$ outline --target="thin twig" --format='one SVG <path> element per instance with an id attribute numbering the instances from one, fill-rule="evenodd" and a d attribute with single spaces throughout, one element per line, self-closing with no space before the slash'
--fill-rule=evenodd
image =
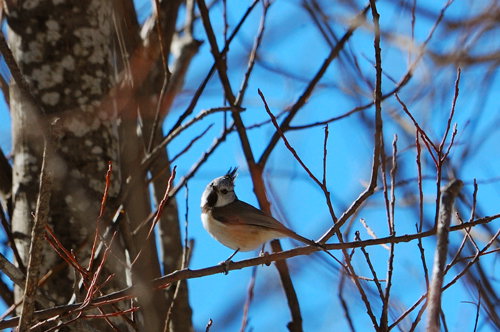
<path id="1" fill-rule="evenodd" d="M 487 250 L 491 245 L 497 239 L 500 234 L 500 228 L 492 237 L 482 250 L 476 253 L 476 254 L 468 263 L 463 270 L 456 275 L 450 282 L 441 288 L 441 292 L 445 291 L 460 279 L 478 260 Z M 389 326 L 389 330 L 395 327 L 421 303 L 427 298 L 428 291 L 426 292 L 408 309 Z M 410 331 L 414 330 L 423 313 L 425 310 L 427 303 L 425 303 L 420 310 L 416 320 L 414 322 Z M 455 226 L 450 228 L 450 231 L 452 231 Z"/>
<path id="2" fill-rule="evenodd" d="M 265 26 L 267 14 L 269 8 L 271 4 L 271 2 L 267 0 L 262 1 L 263 12 L 259 27 L 248 61 L 247 69 L 244 76 L 242 83 L 236 98 L 235 104 L 238 106 L 242 106 L 244 96 L 247 89 L 249 80 L 257 58 L 257 52 L 261 44 L 264 33 Z"/>
<path id="3" fill-rule="evenodd" d="M 26 272 L 26 268 L 23 262 L 16 244 L 12 233 L 11 228 L 7 220 L 3 209 L 2 204 L 0 204 L 0 219 L 4 232 L 6 235 L 9 242 L 9 245 L 12 251 L 18 267 L 21 273 L 25 274 Z M 0 270 L 2 270 L 1 267 Z"/>
<path id="4" fill-rule="evenodd" d="M 287 131 L 291 122 L 298 112 L 306 103 L 309 99 L 319 81 L 323 77 L 333 60 L 337 58 L 340 53 L 344 48 L 356 29 L 361 25 L 365 14 L 369 11 L 369 6 L 367 6 L 351 21 L 353 22 L 343 36 L 336 45 L 330 52 L 314 76 L 309 82 L 299 98 L 297 100 L 289 109 L 288 114 L 281 124 L 280 128 L 282 132 Z M 258 162 L 262 167 L 266 163 L 271 153 L 274 149 L 280 138 L 280 134 L 276 132 L 270 140 L 268 145 L 262 154 Z"/>
<path id="5" fill-rule="evenodd" d="M 476 332 L 477 330 L 478 323 L 480 310 L 481 306 L 481 294 L 479 291 L 478 296 L 478 303 L 476 305 L 476 310 L 475 321 L 474 328 L 473 332 Z"/>
<path id="6" fill-rule="evenodd" d="M 197 122 L 201 121 L 204 118 L 209 115 L 220 112 L 225 111 L 230 109 L 230 107 L 217 107 L 215 108 L 211 108 L 206 110 L 202 110 L 199 114 L 185 123 L 180 125 L 174 130 L 164 137 L 144 158 L 141 162 L 141 166 L 145 169 L 155 160 L 169 143 L 177 137 L 188 128 Z"/>
<path id="7" fill-rule="evenodd" d="M 375 115 L 375 123 L 374 142 L 373 158 L 371 172 L 370 181 L 368 186 L 349 207 L 336 221 L 334 226 L 329 229 L 321 238 L 318 242 L 324 243 L 335 234 L 340 234 L 339 231 L 342 226 L 374 192 L 377 184 L 378 173 L 380 165 L 380 156 L 382 137 L 382 128 L 381 105 L 382 100 L 381 81 L 382 69 L 380 63 L 380 48 L 375 40 L 374 44 L 375 52 L 379 56 L 378 64 L 376 68 L 377 81 L 380 85 L 374 93 Z M 368 10 L 372 5 L 372 0 L 370 6 L 366 7 L 364 12 Z M 375 38 L 379 41 L 380 36 Z"/>
<path id="8" fill-rule="evenodd" d="M 423 184 L 422 182 L 423 178 L 422 174 L 421 153 L 421 147 L 420 142 L 421 136 L 418 127 L 415 134 L 416 154 L 416 160 L 418 176 L 418 182 L 417 180 L 419 195 L 419 222 L 416 226 L 417 232 L 421 232 L 423 228 L 424 213 L 423 206 L 424 201 L 423 188 Z M 430 288 L 429 287 L 429 281 L 428 270 L 426 261 L 425 256 L 425 251 L 420 238 L 417 243 L 418 248 L 420 253 L 420 257 L 424 273 L 424 276 L 426 284 L 426 289 Z"/>
<path id="9" fill-rule="evenodd" d="M 346 280 L 346 276 L 345 274 L 341 274 L 339 283 L 338 284 L 338 292 L 337 292 L 342 308 L 343 309 L 345 318 L 346 318 L 351 331 L 352 332 L 356 331 L 355 330 L 353 320 L 350 313 L 348 306 L 348 302 L 344 299 L 343 292 L 345 288 L 344 285 Z"/>
<path id="10" fill-rule="evenodd" d="M 327 205 L 334 224 L 337 220 L 330 197 L 330 193 L 327 188 L 326 185 L 325 171 L 323 171 L 323 181 L 320 181 L 309 169 L 298 155 L 295 149 L 291 145 L 278 124 L 276 118 L 271 111 L 267 103 L 266 99 L 264 95 L 260 89 L 258 89 L 258 93 L 262 99 L 265 109 L 271 120 L 279 136 L 283 141 L 287 148 L 313 181 L 320 187 L 323 192 L 325 196 Z M 326 145 L 328 136 L 328 132 L 326 128 L 324 145 L 323 158 L 323 163 L 326 167 L 326 152 L 327 154 Z"/>
<path id="11" fill-rule="evenodd" d="M 168 136 L 181 125 L 184 120 L 192 113 L 196 105 L 199 98 L 203 92 L 210 79 L 215 72 L 216 66 L 217 65 L 213 64 L 202 83 L 200 84 L 187 108 L 181 115 L 168 133 L 167 136 Z M 221 56 L 225 56 L 229 48 L 231 42 L 240 30 L 243 24 L 249 16 L 259 1 L 260 0 L 254 0 L 250 6 L 247 9 L 229 37 L 221 52 Z"/>
<path id="12" fill-rule="evenodd" d="M 384 298 L 384 294 L 382 289 L 381 284 L 378 278 L 375 268 L 374 268 L 370 258 L 369 254 L 365 248 L 363 247 L 360 248 L 364 256 L 371 273 L 377 289 L 379 293 L 380 298 L 383 302 Z M 360 241 L 361 241 L 360 235 L 359 231 L 355 231 L 355 240 Z"/>
<path id="13" fill-rule="evenodd" d="M 154 0 L 155 7 L 156 21 L 156 28 L 158 37 L 158 41 L 160 46 L 160 55 L 164 76 L 162 85 L 158 99 L 153 123 L 147 147 L 148 152 L 152 150 L 154 142 L 160 121 L 160 117 L 162 102 L 168 86 L 170 80 L 171 74 L 168 68 L 167 61 L 168 62 L 165 42 L 163 36 L 161 21 L 161 13 L 159 0 Z"/>
<path id="14" fill-rule="evenodd" d="M 449 131 L 451 127 L 451 122 L 453 118 L 455 112 L 456 104 L 459 94 L 459 86 L 461 75 L 461 70 L 459 67 L 457 70 L 457 77 L 455 83 L 455 90 L 454 97 L 453 99 L 449 117 L 448 118 L 446 129 L 439 146 L 439 151 L 443 151 L 444 145 L 446 141 Z"/>
<path id="15" fill-rule="evenodd" d="M 163 212 L 164 207 L 167 205 L 170 200 L 172 196 L 170 192 L 171 190 L 173 181 L 176 175 L 176 166 L 174 166 L 171 173 L 170 177 L 168 180 L 168 182 L 166 190 L 165 190 L 163 199 L 161 200 L 159 204 L 154 218 L 147 236 L 147 238 L 149 238 L 155 227 L 157 223 L 158 223 Z"/>
<path id="16" fill-rule="evenodd" d="M 247 297 L 244 305 L 242 323 L 240 328 L 240 332 L 245 332 L 247 328 L 248 320 L 248 315 L 250 306 L 254 296 L 254 291 L 256 276 L 257 271 L 257 267 L 255 265 L 252 270 L 252 273 L 250 281 L 248 286 L 247 293 Z"/>
<path id="17" fill-rule="evenodd" d="M 4 276 L 8 277 L 14 284 L 22 288 L 24 288 L 25 282 L 25 274 L 16 266 L 9 261 L 4 255 L 0 253 L 0 270 Z"/>
<path id="18" fill-rule="evenodd" d="M 323 183 L 313 174 L 298 155 L 295 149 L 291 145 L 278 124 L 276 118 L 271 111 L 267 103 L 266 99 L 264 95 L 260 89 L 258 89 L 258 93 L 262 100 L 266 111 L 270 118 L 279 136 L 283 141 L 287 149 L 291 152 L 293 156 L 314 182 L 321 188 L 323 187 Z"/>
<path id="19" fill-rule="evenodd" d="M 439 162 L 437 157 L 433 154 L 438 151 L 439 151 L 438 148 L 427 135 L 425 131 L 421 128 L 419 124 L 413 116 L 409 110 L 404 102 L 400 99 L 398 94 L 394 94 L 396 98 L 403 108 L 403 111 L 409 116 L 417 130 L 417 137 L 418 137 L 420 133 L 420 136 L 427 147 L 428 151 L 434 162 L 436 166 L 437 166 Z"/>
<path id="20" fill-rule="evenodd" d="M 329 128 L 327 124 L 324 128 L 324 132 L 325 132 L 324 136 L 323 153 L 323 172 L 322 183 L 324 188 L 328 187 L 327 186 L 327 147 L 329 132 Z"/>
<path id="21" fill-rule="evenodd" d="M 213 123 L 203 130 L 200 134 L 196 136 L 179 152 L 173 157 L 171 159 L 170 163 L 172 164 L 180 157 L 188 151 L 189 151 L 192 146 L 200 139 L 213 127 Z M 155 175 L 158 176 L 158 175 L 159 174 Z"/>
<path id="22" fill-rule="evenodd" d="M 386 329 L 388 325 L 388 317 L 390 305 L 390 293 L 392 285 L 393 276 L 394 262 L 395 244 L 391 242 L 389 253 L 389 257 L 387 267 L 387 275 L 386 279 L 387 281 L 384 296 L 382 297 L 383 301 L 383 305 L 381 317 L 380 321 L 380 325 L 382 329 Z M 395 194 L 395 185 L 397 166 L 397 135 L 395 135 L 393 140 L 392 167 L 390 171 L 391 185 L 391 194 L 389 216 L 389 231 L 391 236 L 395 236 L 396 232 L 395 229 L 395 205 L 396 201 Z"/>
<path id="23" fill-rule="evenodd" d="M 185 269 L 189 264 L 189 259 L 192 248 L 188 247 L 188 225 L 189 203 L 188 205 L 189 189 L 187 182 L 185 186 L 186 191 L 185 208 L 185 222 L 184 245 L 183 249 L 181 265 L 181 269 Z M 170 331 L 170 322 L 173 311 L 174 306 L 180 290 L 182 279 L 176 282 L 175 288 L 166 316 L 164 326 L 164 332 Z"/>
<path id="24" fill-rule="evenodd" d="M 89 260 L 88 271 L 91 271 L 93 268 L 94 259 L 97 251 L 97 245 L 101 227 L 101 221 L 104 215 L 105 208 L 109 193 L 109 190 L 111 186 L 112 162 L 110 160 L 108 163 L 108 169 L 105 178 L 105 186 L 103 196 L 101 202 L 100 210 L 99 215 L 96 221 L 95 233 L 94 234 L 94 239 L 91 250 L 91 256 Z"/>
<path id="25" fill-rule="evenodd" d="M 209 41 L 211 52 L 213 56 L 218 74 L 224 91 L 225 97 L 231 107 L 233 120 L 240 139 L 240 143 L 246 159 L 249 164 L 254 164 L 254 157 L 248 137 L 236 103 L 236 98 L 231 87 L 230 81 L 227 75 L 227 68 L 224 60 L 225 56 L 223 56 L 219 50 L 216 38 L 210 19 L 209 13 L 204 0 L 197 0 L 198 6 L 204 27 Z"/>

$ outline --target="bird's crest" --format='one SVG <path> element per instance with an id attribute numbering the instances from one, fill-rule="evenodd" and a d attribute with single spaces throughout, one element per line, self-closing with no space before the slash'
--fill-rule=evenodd
<path id="1" fill-rule="evenodd" d="M 234 167 L 229 169 L 225 176 L 226 177 L 229 179 L 234 182 L 235 178 L 236 178 L 237 174 L 238 167 Z"/>

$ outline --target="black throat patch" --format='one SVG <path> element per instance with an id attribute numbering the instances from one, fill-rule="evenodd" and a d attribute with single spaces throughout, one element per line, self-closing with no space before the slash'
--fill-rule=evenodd
<path id="1" fill-rule="evenodd" d="M 211 208 L 212 207 L 214 207 L 217 201 L 217 194 L 213 189 L 209 195 L 208 194 L 207 201 L 207 206 Z"/>

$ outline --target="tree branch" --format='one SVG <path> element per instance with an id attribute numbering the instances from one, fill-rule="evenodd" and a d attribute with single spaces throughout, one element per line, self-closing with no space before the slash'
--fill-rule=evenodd
<path id="1" fill-rule="evenodd" d="M 437 245 L 435 254 L 431 285 L 429 290 L 428 303 L 429 308 L 427 326 L 427 331 L 434 332 L 440 331 L 439 317 L 441 310 L 441 289 L 443 281 L 445 265 L 448 251 L 448 236 L 450 229 L 450 224 L 454 201 L 456 196 L 458 195 L 463 185 L 462 181 L 453 179 L 443 191 L 441 198 L 441 200 L 437 230 Z"/>
<path id="2" fill-rule="evenodd" d="M 268 265 L 272 262 L 283 260 L 293 257 L 307 255 L 322 249 L 314 246 L 304 246 L 285 251 L 273 253 L 267 255 L 230 263 L 228 266 L 217 265 L 195 270 L 187 269 L 175 271 L 152 281 L 152 287 L 157 288 L 164 288 L 176 281 L 203 277 L 208 275 L 212 275 L 229 271 L 242 269 L 250 266 L 263 265 Z M 375 239 L 366 240 L 333 244 L 326 244 L 325 248 L 329 250 L 340 250 L 394 243 L 409 242 L 418 239 L 430 237 L 436 234 L 436 230 L 430 230 L 425 232 L 396 236 L 392 236 Z M 132 286 L 125 289 L 94 299 L 85 309 L 86 310 L 97 307 L 105 302 L 128 299 L 135 296 L 136 287 Z M 78 309 L 81 305 L 81 302 L 76 304 L 60 306 L 35 312 L 34 317 L 36 320 L 46 319 L 50 317 Z M 500 218 L 500 214 L 495 215 L 482 218 L 450 227 L 449 232 L 458 231 L 482 224 L 486 224 L 492 221 Z M 0 321 L 0 329 L 2 329 L 16 326 L 20 317 L 14 317 Z"/>

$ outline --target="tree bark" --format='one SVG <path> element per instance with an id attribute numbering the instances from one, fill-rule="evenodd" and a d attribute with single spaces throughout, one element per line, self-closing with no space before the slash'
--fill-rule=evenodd
<path id="1" fill-rule="evenodd" d="M 161 54 L 157 29 L 149 31 L 144 40 L 140 36 L 135 12 L 130 2 L 123 0 L 77 2 L 66 0 L 49 1 L 8 1 L 9 44 L 21 73 L 27 82 L 27 86 L 11 83 L 10 94 L 14 156 L 12 192 L 13 197 L 12 228 L 25 266 L 27 261 L 41 165 L 43 141 L 48 136 L 51 153 L 50 171 L 54 174 L 48 222 L 63 247 L 75 254 L 79 263 L 86 268 L 89 260 L 103 193 L 108 162 L 114 165 L 106 208 L 107 214 L 98 221 L 110 225 L 112 215 L 121 203 L 125 217 L 120 224 L 120 235 L 113 241 L 112 258 L 108 258 L 101 279 L 115 275 L 103 291 L 116 290 L 131 284 L 145 286 L 135 305 L 140 309 L 133 317 L 135 327 L 145 331 L 162 331 L 175 288 L 164 292 L 147 288 L 148 281 L 160 276 L 161 269 L 154 235 L 146 238 L 150 226 L 141 227 L 152 213 L 150 197 L 146 176 L 148 171 L 159 176 L 153 183 L 155 201 L 163 195 L 169 175 L 161 170 L 170 167 L 166 151 L 145 170 L 141 165 L 151 132 L 156 131 L 158 142 L 162 135 L 161 125 L 181 84 L 185 70 L 173 73 L 175 77 L 168 91 L 168 102 L 163 102 L 159 128 L 153 129 L 156 101 L 159 97 L 163 72 L 161 56 L 168 58 L 180 1 L 162 2 L 159 9 L 164 50 Z M 79 284 L 80 276 L 44 241 L 40 275 L 49 275 L 37 295 L 44 296 L 54 305 L 83 300 L 87 290 Z M 173 199 L 162 217 L 161 226 L 163 269 L 170 272 L 180 267 L 182 248 L 176 203 Z M 170 318 L 169 330 L 193 330 L 186 283 L 182 282 Z M 110 328 L 102 319 L 84 323 L 80 320 L 67 326 L 72 330 L 94 329 L 103 331 Z M 121 330 L 130 329 L 124 319 L 118 317 L 110 320 Z M 22 301 L 23 292 L 18 286 L 15 290 L 15 301 Z"/>
<path id="2" fill-rule="evenodd" d="M 29 92 L 11 83 L 10 93 L 13 137 L 13 209 L 12 226 L 18 248 L 25 263 L 28 256 L 33 216 L 37 196 L 44 134 L 40 121 L 51 124 L 50 145 L 53 150 L 54 160 L 50 163 L 54 177 L 48 222 L 65 248 L 73 251 L 83 266 L 87 265 L 105 183 L 105 178 L 108 161 L 118 164 L 118 133 L 116 125 L 116 111 L 102 108 L 102 102 L 113 85 L 112 56 L 111 42 L 112 38 L 111 2 L 96 0 L 76 2 L 72 1 L 39 1 L 8 2 L 9 43 L 18 66 L 29 85 Z M 45 241 L 42 251 L 41 275 L 52 272 L 41 288 L 43 293 L 54 304 L 68 303 L 74 291 L 74 273 Z M 114 201 L 120 190 L 120 172 L 114 172 L 109 189 L 108 211 L 113 211 Z M 89 325 L 76 323 L 69 326 L 73 331 L 88 329 Z M 16 287 L 15 292 L 16 302 L 22 300 L 22 291 Z M 123 278 L 118 274 L 114 282 L 115 286 L 123 284 Z M 29 93 L 33 96 L 37 106 L 30 102 Z M 95 328 L 100 329 L 101 324 L 95 323 Z"/>

